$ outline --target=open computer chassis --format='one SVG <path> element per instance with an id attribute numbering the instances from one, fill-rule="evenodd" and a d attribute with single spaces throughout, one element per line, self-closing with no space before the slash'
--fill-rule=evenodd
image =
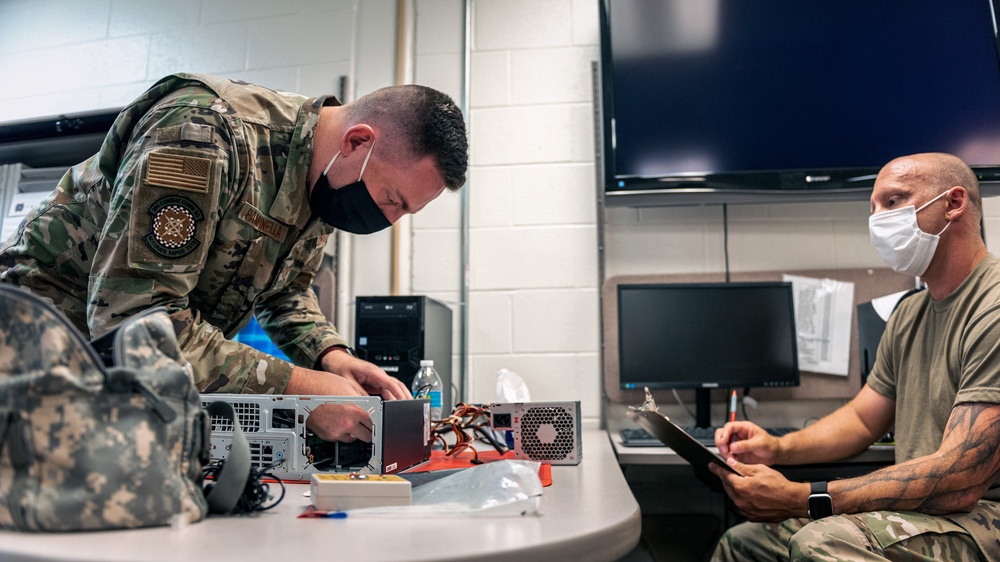
<path id="1" fill-rule="evenodd" d="M 377 397 L 302 396 L 220 394 L 202 394 L 202 406 L 217 401 L 227 401 L 233 406 L 241 429 L 250 445 L 252 465 L 259 468 L 272 467 L 269 472 L 285 480 L 309 480 L 310 474 L 323 472 L 385 474 L 396 473 L 430 458 L 429 425 L 429 404 L 427 400 L 384 401 Z M 357 441 L 346 443 L 324 441 L 307 428 L 307 421 L 312 411 L 324 404 L 356 404 L 369 413 L 372 420 L 372 442 Z M 217 416 L 211 416 L 211 455 L 213 460 L 225 460 L 232 442 L 233 426 L 229 421 Z"/>

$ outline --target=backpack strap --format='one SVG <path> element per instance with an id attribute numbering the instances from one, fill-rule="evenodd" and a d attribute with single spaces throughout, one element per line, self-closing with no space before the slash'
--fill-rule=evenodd
<path id="1" fill-rule="evenodd" d="M 210 512 L 224 514 L 231 513 L 242 496 L 250 475 L 251 468 L 249 444 L 239 425 L 237 417 L 231 404 L 224 401 L 215 401 L 207 406 L 206 410 L 210 416 L 220 416 L 232 422 L 233 426 L 231 447 L 223 466 L 216 474 L 215 481 L 206 494 Z"/>

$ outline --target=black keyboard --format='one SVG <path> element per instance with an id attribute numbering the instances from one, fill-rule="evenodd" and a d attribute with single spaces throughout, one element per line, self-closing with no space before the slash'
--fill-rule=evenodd
<path id="1" fill-rule="evenodd" d="M 623 446 L 641 447 L 664 446 L 662 442 L 644 429 L 640 428 L 625 428 L 620 431 Z M 715 446 L 714 437 L 717 427 L 697 427 L 690 426 L 681 428 L 686 432 L 704 445 L 709 447 Z M 763 429 L 772 435 L 779 437 L 783 435 L 797 430 L 797 428 L 789 427 L 769 427 Z"/>

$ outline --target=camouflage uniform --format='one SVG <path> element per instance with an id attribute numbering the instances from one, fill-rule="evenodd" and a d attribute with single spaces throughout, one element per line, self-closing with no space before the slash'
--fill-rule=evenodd
<path id="1" fill-rule="evenodd" d="M 995 562 L 1000 558 L 1000 502 L 981 501 L 972 513 L 936 517 L 918 513 L 881 511 L 830 517 L 811 522 L 807 519 L 790 519 L 780 523 L 744 523 L 729 529 L 720 541 L 712 558 L 713 562 L 736 561 L 787 561 L 820 560 L 828 562 L 874 560 L 974 561 L 983 560 Z"/>
<path id="2" fill-rule="evenodd" d="M 1000 258 L 989 253 L 951 295 L 939 301 L 931 301 L 928 290 L 904 300 L 889 319 L 868 384 L 874 391 L 895 401 L 896 462 L 932 455 L 939 448 L 953 405 L 960 403 L 1000 403 L 1000 332 Z M 994 481 L 972 513 L 935 516 L 918 513 L 883 511 L 831 517 L 810 523 L 806 520 L 792 520 L 779 524 L 743 524 L 726 531 L 717 548 L 713 560 L 808 560 L 922 559 L 933 560 L 981 560 L 1000 562 L 1000 482 Z"/>
<path id="3" fill-rule="evenodd" d="M 310 283 L 322 260 L 325 243 L 332 229 L 311 215 L 306 175 L 312 157 L 314 133 L 321 105 L 340 105 L 332 96 L 311 99 L 217 77 L 179 74 L 164 78 L 121 112 L 98 153 L 65 173 L 54 192 L 26 217 L 15 234 L 0 247 L 0 281 L 24 287 L 52 301 L 81 332 L 95 338 L 109 331 L 126 318 L 158 304 L 168 308 L 184 355 L 193 366 L 197 387 L 204 392 L 279 393 L 286 387 L 293 365 L 231 340 L 255 312 L 262 327 L 295 364 L 312 367 L 323 350 L 346 343 L 322 314 Z"/>

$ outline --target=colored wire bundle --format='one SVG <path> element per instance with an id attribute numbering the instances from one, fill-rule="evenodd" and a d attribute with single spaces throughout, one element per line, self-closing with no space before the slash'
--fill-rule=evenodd
<path id="1" fill-rule="evenodd" d="M 473 446 L 478 436 L 478 440 L 489 444 L 502 454 L 507 451 L 507 447 L 502 443 L 496 440 L 490 428 L 489 409 L 483 406 L 462 403 L 458 403 L 449 416 L 441 420 L 433 420 L 432 434 L 435 441 L 439 441 L 443 444 L 446 456 L 451 456 L 466 450 L 470 451 L 474 454 L 473 464 L 481 464 L 478 453 Z M 455 445 L 450 445 L 444 435 L 449 433 L 455 433 Z"/>

